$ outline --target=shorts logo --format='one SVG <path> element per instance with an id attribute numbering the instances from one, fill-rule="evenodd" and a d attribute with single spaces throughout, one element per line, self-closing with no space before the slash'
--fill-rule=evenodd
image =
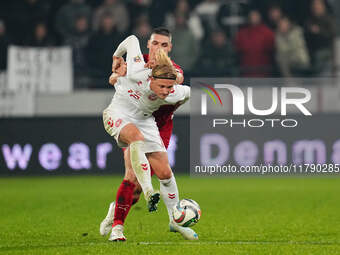
<path id="1" fill-rule="evenodd" d="M 136 63 L 141 62 L 141 60 L 140 56 L 136 56 L 135 58 L 134 56 L 134 62 L 138 62 Z"/>
<path id="2" fill-rule="evenodd" d="M 108 126 L 113 127 L 114 123 L 112 119 L 111 120 L 111 116 L 107 122 Z"/>
<path id="3" fill-rule="evenodd" d="M 155 101 L 157 99 L 157 95 L 156 94 L 153 94 L 149 95 L 148 99 L 152 101 Z"/>
<path id="4" fill-rule="evenodd" d="M 121 125 L 122 121 L 122 119 L 118 119 L 115 123 L 115 125 L 117 128 Z"/>
<path id="5" fill-rule="evenodd" d="M 171 199 L 174 199 L 176 195 L 174 194 L 176 193 L 168 193 L 168 197 Z"/>
<path id="6" fill-rule="evenodd" d="M 145 171 L 148 170 L 148 167 L 146 163 L 142 164 L 141 163 L 142 169 L 143 170 Z"/>
<path id="7" fill-rule="evenodd" d="M 143 85 L 142 84 L 142 81 L 138 81 L 137 84 L 139 86 Z"/>

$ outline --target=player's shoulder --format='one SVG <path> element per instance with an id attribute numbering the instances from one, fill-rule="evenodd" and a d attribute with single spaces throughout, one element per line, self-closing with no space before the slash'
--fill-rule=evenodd
<path id="1" fill-rule="evenodd" d="M 173 60 L 171 60 L 173 65 L 177 71 L 178 71 L 183 74 L 183 71 L 180 65 L 176 64 Z"/>

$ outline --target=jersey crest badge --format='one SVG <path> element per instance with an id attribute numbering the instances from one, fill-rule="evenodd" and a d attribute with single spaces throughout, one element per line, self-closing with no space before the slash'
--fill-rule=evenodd
<path id="1" fill-rule="evenodd" d="M 140 56 L 136 56 L 135 58 L 134 56 L 134 62 L 138 63 L 142 61 L 141 60 Z"/>

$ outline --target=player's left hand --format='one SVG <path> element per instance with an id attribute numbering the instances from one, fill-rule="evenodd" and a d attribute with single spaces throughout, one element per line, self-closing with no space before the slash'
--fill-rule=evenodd
<path id="1" fill-rule="evenodd" d="M 154 59 L 149 59 L 149 61 L 143 66 L 146 68 L 150 68 L 151 69 L 156 66 L 156 60 Z"/>

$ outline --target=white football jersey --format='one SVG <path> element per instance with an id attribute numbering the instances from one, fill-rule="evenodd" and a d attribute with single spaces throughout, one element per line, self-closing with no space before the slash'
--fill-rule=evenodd
<path id="1" fill-rule="evenodd" d="M 150 117 L 154 111 L 158 110 L 161 105 L 183 103 L 190 98 L 190 87 L 183 85 L 174 85 L 173 89 L 170 93 L 164 100 L 157 97 L 157 96 L 150 88 L 150 82 L 151 70 L 144 67 L 145 63 L 140 49 L 139 42 L 136 36 L 133 35 L 126 38 L 118 47 L 114 55 L 115 56 L 120 57 L 127 53 L 126 59 L 127 65 L 127 75 L 123 77 L 119 77 L 115 86 L 116 91 L 111 103 L 108 108 L 111 111 L 118 111 L 126 115 L 139 119 L 144 119 Z"/>

